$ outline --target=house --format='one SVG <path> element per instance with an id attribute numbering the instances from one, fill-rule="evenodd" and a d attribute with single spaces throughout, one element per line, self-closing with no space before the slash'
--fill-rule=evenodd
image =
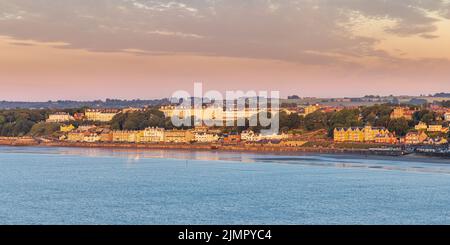
<path id="1" fill-rule="evenodd" d="M 74 116 L 73 116 L 75 120 L 84 120 L 85 116 L 85 114 L 83 113 L 74 113 Z"/>
<path id="2" fill-rule="evenodd" d="M 241 142 L 241 135 L 237 133 L 231 133 L 229 134 L 225 134 L 223 137 L 223 142 L 227 144 L 233 144 Z"/>
<path id="3" fill-rule="evenodd" d="M 382 138 L 389 134 L 389 130 L 382 127 L 364 126 L 366 127 L 361 127 L 339 128 L 335 128 L 334 133 L 334 141 L 337 142 L 375 142 L 376 138 Z"/>
<path id="4" fill-rule="evenodd" d="M 259 135 L 254 132 L 255 131 L 250 130 L 246 130 L 246 131 L 241 132 L 241 139 L 242 141 L 255 142 L 260 140 L 260 139 Z"/>
<path id="5" fill-rule="evenodd" d="M 137 137 L 138 131 L 113 131 L 112 134 L 112 141 L 115 142 L 122 142 L 133 143 L 137 142 Z"/>
<path id="6" fill-rule="evenodd" d="M 399 141 L 395 134 L 390 133 L 388 134 L 384 134 L 376 135 L 375 138 L 375 143 L 386 144 L 397 144 Z"/>
<path id="7" fill-rule="evenodd" d="M 187 143 L 191 142 L 195 140 L 194 134 L 190 131 L 186 130 L 166 130 L 165 133 L 164 141 L 170 143 Z"/>
<path id="8" fill-rule="evenodd" d="M 81 132 L 81 131 L 76 130 L 68 133 L 67 137 L 67 141 L 74 142 L 81 142 L 83 141 L 86 134 L 85 132 Z"/>
<path id="9" fill-rule="evenodd" d="M 266 135 L 262 134 L 258 137 L 261 139 L 272 140 L 280 140 L 288 138 L 288 135 L 283 133 L 281 134 L 270 134 Z"/>
<path id="10" fill-rule="evenodd" d="M 69 125 L 61 125 L 60 127 L 60 131 L 63 132 L 69 132 L 74 130 L 75 128 L 75 126 L 71 124 Z"/>
<path id="11" fill-rule="evenodd" d="M 407 120 L 411 120 L 413 119 L 413 115 L 415 111 L 408 108 L 402 107 L 395 107 L 393 111 L 390 116 L 391 119 L 398 119 L 403 118 Z"/>
<path id="12" fill-rule="evenodd" d="M 208 143 L 217 142 L 219 140 L 219 136 L 217 134 L 203 133 L 196 133 L 194 134 L 195 138 L 195 142 L 196 141 L 200 143 Z"/>
<path id="13" fill-rule="evenodd" d="M 429 125 L 427 131 L 430 132 L 447 133 L 448 133 L 449 129 L 446 127 L 444 127 L 441 125 L 436 124 L 438 125 Z"/>
<path id="14" fill-rule="evenodd" d="M 165 133 L 165 129 L 163 128 L 153 127 L 149 127 L 151 128 L 147 128 L 142 131 L 142 136 L 140 140 L 140 142 L 146 143 L 147 142 L 164 142 Z"/>
<path id="15" fill-rule="evenodd" d="M 45 121 L 48 123 L 57 123 L 66 122 L 74 120 L 74 118 L 69 114 L 65 112 L 57 112 L 53 114 L 50 114 L 47 120 Z"/>
<path id="16" fill-rule="evenodd" d="M 419 122 L 415 127 L 415 130 L 419 131 L 423 130 L 427 130 L 428 129 L 428 125 L 427 124 L 423 122 Z"/>
<path id="17" fill-rule="evenodd" d="M 114 116 L 118 114 L 120 111 L 116 109 L 87 109 L 85 112 L 85 120 L 92 121 L 104 122 L 108 122 L 112 120 Z"/>
<path id="18" fill-rule="evenodd" d="M 321 108 L 318 104 L 314 104 L 316 105 L 309 105 L 304 108 L 304 112 L 303 115 L 306 116 L 313 113 L 317 111 Z"/>
<path id="19" fill-rule="evenodd" d="M 111 131 L 107 132 L 103 131 L 105 132 L 100 133 L 100 142 L 112 142 L 113 140 L 113 133 Z"/>
<path id="20" fill-rule="evenodd" d="M 87 142 L 91 143 L 95 142 L 99 142 L 101 138 L 100 135 L 99 135 L 95 133 L 88 133 L 87 135 L 86 133 L 83 139 L 83 142 Z"/>
<path id="21" fill-rule="evenodd" d="M 405 139 L 405 144 L 411 145 L 420 144 L 424 142 L 428 138 L 427 134 L 423 131 L 418 131 L 420 132 L 410 132 L 406 134 Z"/>
<path id="22" fill-rule="evenodd" d="M 424 140 L 424 144 L 435 145 L 443 145 L 448 143 L 448 140 L 442 137 L 438 137 L 434 138 L 430 138 L 425 141 Z"/>

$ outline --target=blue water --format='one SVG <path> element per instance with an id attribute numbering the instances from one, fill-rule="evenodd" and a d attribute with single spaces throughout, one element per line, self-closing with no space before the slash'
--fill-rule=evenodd
<path id="1" fill-rule="evenodd" d="M 7 224 L 450 224 L 450 166 L 444 161 L 431 161 L 419 158 L 398 158 L 374 159 L 363 157 L 320 155 L 292 156 L 277 156 L 236 153 L 118 150 L 57 148 L 0 147 L 0 224 Z"/>

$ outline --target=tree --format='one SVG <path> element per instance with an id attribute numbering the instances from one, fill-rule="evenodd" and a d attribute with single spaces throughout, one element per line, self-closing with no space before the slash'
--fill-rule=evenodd
<path id="1" fill-rule="evenodd" d="M 359 111 L 358 109 L 350 110 L 345 109 L 331 115 L 331 117 L 329 123 L 330 127 L 333 129 L 337 127 L 351 127 L 362 126 L 362 122 L 359 119 Z"/>
<path id="2" fill-rule="evenodd" d="M 41 121 L 44 121 L 47 115 L 51 111 L 47 110 L 40 110 L 18 109 L 12 110 L 0 110 L 0 136 L 23 136 L 29 133 L 33 125 Z"/>
<path id="3" fill-rule="evenodd" d="M 163 113 L 158 110 L 151 109 L 151 110 L 131 112 L 124 113 L 120 113 L 115 116 L 114 117 L 111 122 L 111 128 L 115 130 L 142 130 L 148 127 L 164 127 L 167 125 L 167 121 Z"/>
<path id="4" fill-rule="evenodd" d="M 443 101 L 442 104 L 443 107 L 450 108 L 450 100 L 446 100 L 448 101 Z"/>
<path id="5" fill-rule="evenodd" d="M 394 119 L 390 121 L 388 127 L 389 131 L 394 132 L 397 134 L 395 135 L 404 136 L 409 130 L 409 125 L 407 120 L 403 118 L 399 118 L 401 119 Z"/>
<path id="6" fill-rule="evenodd" d="M 304 122 L 306 130 L 310 131 L 327 128 L 328 126 L 328 118 L 327 114 L 319 111 L 316 111 L 316 112 L 309 114 L 305 117 L 305 122 Z"/>
<path id="7" fill-rule="evenodd" d="M 300 128 L 303 124 L 304 120 L 304 116 L 300 116 L 296 113 L 287 114 L 287 113 L 283 111 L 279 113 L 279 117 L 280 123 L 279 125 L 282 130 L 283 131 Z"/>
<path id="8" fill-rule="evenodd" d="M 423 110 L 418 111 L 413 114 L 413 119 L 416 124 L 421 121 L 426 123 L 429 124 L 435 121 L 436 115 L 436 113 L 432 111 L 425 109 L 421 109 Z"/>
<path id="9" fill-rule="evenodd" d="M 57 123 L 46 123 L 42 122 L 40 123 L 34 124 L 29 133 L 29 135 L 34 136 L 44 136 L 55 135 L 59 132 L 61 124 Z"/>

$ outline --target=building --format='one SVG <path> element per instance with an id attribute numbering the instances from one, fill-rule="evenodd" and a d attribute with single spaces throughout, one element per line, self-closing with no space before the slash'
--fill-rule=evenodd
<path id="1" fill-rule="evenodd" d="M 224 143 L 229 144 L 235 144 L 241 142 L 241 135 L 236 133 L 232 133 L 230 134 L 225 134 L 223 140 Z"/>
<path id="2" fill-rule="evenodd" d="M 411 120 L 413 119 L 413 115 L 415 111 L 408 108 L 402 107 L 395 107 L 393 111 L 390 116 L 391 119 L 399 119 L 403 118 L 407 120 Z"/>
<path id="3" fill-rule="evenodd" d="M 76 130 L 68 133 L 67 137 L 67 141 L 74 142 L 81 142 L 83 141 L 86 134 L 85 132 L 81 132 L 81 131 Z"/>
<path id="4" fill-rule="evenodd" d="M 448 133 L 449 129 L 450 128 L 444 127 L 441 125 L 429 125 L 427 131 L 428 132 L 444 133 Z"/>
<path id="5" fill-rule="evenodd" d="M 283 133 L 284 134 L 274 134 L 266 135 L 262 134 L 259 136 L 260 140 L 280 140 L 288 138 L 288 135 Z"/>
<path id="6" fill-rule="evenodd" d="M 77 120 L 84 120 L 85 118 L 85 114 L 83 113 L 74 113 L 74 119 Z"/>
<path id="7" fill-rule="evenodd" d="M 450 112 L 446 112 L 444 115 L 444 117 L 445 121 L 446 121 L 450 122 Z"/>
<path id="8" fill-rule="evenodd" d="M 166 130 L 165 133 L 164 141 L 170 143 L 189 143 L 195 140 L 195 136 L 194 135 L 191 131 L 185 130 Z"/>
<path id="9" fill-rule="evenodd" d="M 395 134 L 390 133 L 388 134 L 379 135 L 375 136 L 375 143 L 386 144 L 397 144 L 399 141 Z"/>
<path id="10" fill-rule="evenodd" d="M 430 104 L 428 108 L 431 111 L 435 112 L 439 114 L 445 114 L 448 110 L 448 108 L 438 105 L 434 104 Z"/>
<path id="11" fill-rule="evenodd" d="M 140 142 L 164 142 L 165 133 L 165 129 L 163 128 L 152 127 L 150 128 L 146 128 L 146 129 L 142 131 L 142 136 L 140 140 Z"/>
<path id="12" fill-rule="evenodd" d="M 145 110 L 141 108 L 137 108 L 130 107 L 122 109 L 122 113 L 134 112 L 138 112 L 143 111 Z"/>
<path id="13" fill-rule="evenodd" d="M 69 125 L 62 125 L 60 126 L 60 130 L 61 132 L 65 132 L 66 133 L 74 130 L 75 128 L 75 126 L 71 124 Z"/>
<path id="14" fill-rule="evenodd" d="M 420 123 L 416 125 L 415 128 L 418 132 L 419 131 L 424 130 L 424 131 L 428 129 L 428 125 L 427 124 L 423 122 L 418 122 Z"/>
<path id="15" fill-rule="evenodd" d="M 203 143 L 210 143 L 217 142 L 219 140 L 219 136 L 215 134 L 205 133 L 196 133 L 194 134 L 195 140 L 196 142 Z"/>
<path id="16" fill-rule="evenodd" d="M 138 131 L 113 131 L 112 134 L 112 141 L 115 142 L 119 142 L 136 143 L 137 141 Z"/>
<path id="17" fill-rule="evenodd" d="M 114 116 L 118 114 L 120 111 L 116 109 L 87 109 L 85 112 L 85 120 L 91 121 L 108 122 L 112 120 Z"/>
<path id="18" fill-rule="evenodd" d="M 197 133 L 207 133 L 209 130 L 210 129 L 206 126 L 195 126 L 193 130 L 192 130 L 194 134 Z"/>
<path id="19" fill-rule="evenodd" d="M 363 128 L 361 127 L 339 128 L 334 129 L 334 141 L 337 142 L 375 142 L 377 138 L 382 138 L 387 136 L 390 132 L 386 129 L 382 127 L 375 127 L 367 126 Z"/>
<path id="20" fill-rule="evenodd" d="M 419 131 L 421 132 L 410 132 L 406 134 L 405 139 L 405 144 L 411 145 L 420 144 L 421 144 L 426 141 L 428 137 L 426 133 L 423 131 Z"/>
<path id="21" fill-rule="evenodd" d="M 448 143 L 448 140 L 442 137 L 437 137 L 435 138 L 430 138 L 423 142 L 424 144 L 433 145 L 443 145 Z"/>
<path id="22" fill-rule="evenodd" d="M 303 115 L 306 116 L 317 111 L 321 108 L 318 104 L 314 105 L 311 105 L 307 106 L 304 108 L 304 112 Z"/>
<path id="23" fill-rule="evenodd" d="M 88 133 L 87 135 L 86 133 L 83 139 L 83 142 L 88 142 L 90 143 L 99 142 L 101 138 L 100 135 L 99 135 L 95 133 Z"/>
<path id="24" fill-rule="evenodd" d="M 65 112 L 57 112 L 53 114 L 50 114 L 46 122 L 51 123 L 59 123 L 66 122 L 74 120 L 74 117 L 73 117 L 69 114 Z"/>
<path id="25" fill-rule="evenodd" d="M 255 142 L 260 140 L 260 136 L 253 131 L 251 130 L 248 130 L 241 132 L 241 140 L 244 141 L 251 142 Z"/>
<path id="26" fill-rule="evenodd" d="M 103 142 L 112 142 L 113 140 L 113 133 L 111 132 L 104 132 L 100 133 L 100 141 Z"/>
<path id="27" fill-rule="evenodd" d="M 194 117 L 194 116 L 198 119 L 205 121 L 209 121 L 218 123 L 229 122 L 233 122 L 239 119 L 249 119 L 255 116 L 260 112 L 270 111 L 270 108 L 262 109 L 252 108 L 248 107 L 244 108 L 227 108 L 215 106 L 203 106 L 199 108 L 184 107 L 182 106 L 177 107 L 172 105 L 168 106 L 164 106 L 160 107 L 160 111 L 164 113 L 165 117 L 169 117 L 170 118 L 176 116 L 180 118 L 190 117 Z"/>

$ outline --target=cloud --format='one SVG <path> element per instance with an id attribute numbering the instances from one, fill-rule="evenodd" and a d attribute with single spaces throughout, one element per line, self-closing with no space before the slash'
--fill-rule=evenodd
<path id="1" fill-rule="evenodd" d="M 10 36 L 14 38 L 47 42 L 62 42 L 68 44 L 63 48 L 74 48 L 105 52 L 120 52 L 124 50 L 139 50 L 139 54 L 165 54 L 188 53 L 209 56 L 220 56 L 280 60 L 311 65 L 328 65 L 337 64 L 348 65 L 360 58 L 371 57 L 384 60 L 392 59 L 387 53 L 375 47 L 382 37 L 376 36 L 362 36 L 352 30 L 352 17 L 357 14 L 373 20 L 390 20 L 395 24 L 384 29 L 386 33 L 401 36 L 416 36 L 428 39 L 438 38 L 435 34 L 437 17 L 448 18 L 449 1 L 421 0 L 387 1 L 383 0 L 315 0 L 245 0 L 179 0 L 175 1 L 149 0 L 14 0 L 0 0 L 0 35 Z"/>

